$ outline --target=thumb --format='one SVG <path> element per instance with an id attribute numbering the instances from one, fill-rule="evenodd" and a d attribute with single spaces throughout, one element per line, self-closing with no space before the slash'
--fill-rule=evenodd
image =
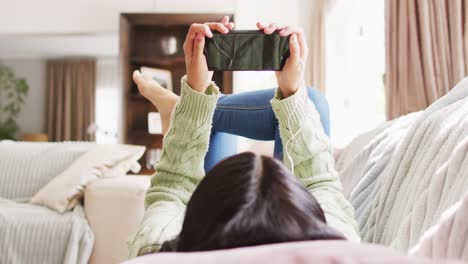
<path id="1" fill-rule="evenodd" d="M 193 56 L 199 57 L 203 56 L 203 51 L 205 43 L 205 38 L 202 34 L 198 33 L 197 32 L 194 45 Z"/>
<path id="2" fill-rule="evenodd" d="M 300 58 L 300 49 L 298 41 L 297 36 L 296 34 L 292 34 L 290 37 L 289 43 L 290 53 L 290 57 L 294 60 L 296 60 Z"/>

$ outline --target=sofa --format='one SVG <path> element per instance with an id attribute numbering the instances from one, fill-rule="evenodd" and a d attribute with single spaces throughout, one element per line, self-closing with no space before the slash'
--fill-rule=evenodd
<path id="1" fill-rule="evenodd" d="M 123 173 L 90 181 L 84 185 L 79 203 L 74 208 L 61 213 L 40 205 L 31 203 L 32 197 L 36 194 L 55 178 L 72 166 L 77 160 L 97 145 L 93 143 L 77 142 L 48 143 L 13 142 L 0 141 L 0 263 L 77 263 L 108 264 L 119 263 L 126 260 L 128 255 L 126 240 L 135 233 L 144 213 L 144 194 L 150 183 L 151 176 Z M 272 151 L 272 144 L 257 143 L 254 148 L 265 153 Z M 52 246 L 50 241 L 57 241 L 59 245 Z M 46 251 L 42 245 L 46 242 Z"/>
<path id="2" fill-rule="evenodd" d="M 119 263 L 127 258 L 126 240 L 136 229 L 143 214 L 143 204 L 144 194 L 150 182 L 150 176 L 126 175 L 137 163 L 144 151 L 144 147 L 125 145 L 102 145 L 82 142 L 40 143 L 0 141 L 0 263 L 22 264 L 27 263 L 41 264 L 66 263 Z"/>

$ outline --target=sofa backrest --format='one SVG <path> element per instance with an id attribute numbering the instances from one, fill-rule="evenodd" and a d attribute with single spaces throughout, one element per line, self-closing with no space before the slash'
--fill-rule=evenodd
<path id="1" fill-rule="evenodd" d="M 93 147 L 96 143 L 78 142 L 48 143 L 1 141 L 0 144 L 0 197 L 17 201 L 24 201 L 28 200 L 52 179 L 66 169 L 75 160 Z"/>

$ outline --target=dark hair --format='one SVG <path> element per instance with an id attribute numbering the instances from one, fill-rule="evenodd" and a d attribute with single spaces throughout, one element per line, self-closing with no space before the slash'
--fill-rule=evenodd
<path id="1" fill-rule="evenodd" d="M 318 202 L 284 165 L 272 158 L 248 152 L 236 155 L 221 162 L 212 169 L 201 182 L 194 192 L 188 204 L 182 229 L 178 237 L 163 244 L 161 251 L 200 251 L 232 248 L 284 242 L 312 240 L 345 239 L 342 235 L 327 225 L 324 214 Z"/>

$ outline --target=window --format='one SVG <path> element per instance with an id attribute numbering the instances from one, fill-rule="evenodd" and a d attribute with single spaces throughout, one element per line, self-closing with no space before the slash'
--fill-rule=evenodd
<path id="1" fill-rule="evenodd" d="M 331 8 L 327 17 L 326 40 L 326 94 L 330 105 L 331 117 L 331 135 L 334 146 L 339 148 L 344 147 L 356 136 L 373 128 L 385 121 L 385 96 L 383 78 L 385 70 L 385 37 L 384 14 L 384 0 L 343 0 L 335 2 Z"/>
<path id="2" fill-rule="evenodd" d="M 119 142 L 119 132 L 121 124 L 122 106 L 122 93 L 119 76 L 119 68 L 117 59 L 98 59 L 97 63 L 96 86 L 96 107 L 95 111 L 96 115 L 96 142 L 99 143 L 111 144 Z"/>

